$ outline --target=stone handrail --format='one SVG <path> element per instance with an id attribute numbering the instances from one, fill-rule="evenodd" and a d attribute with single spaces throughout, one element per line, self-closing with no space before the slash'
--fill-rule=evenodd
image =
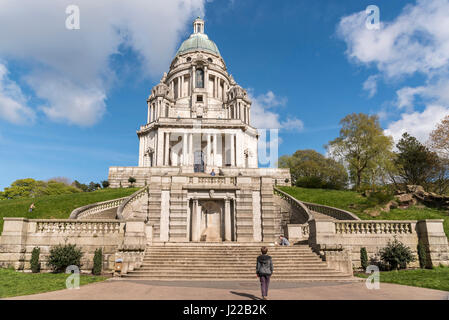
<path id="1" fill-rule="evenodd" d="M 99 202 L 87 205 L 77 208 L 71 212 L 69 219 L 77 219 L 84 218 L 93 214 L 96 213 L 109 209 L 117 207 L 121 206 L 119 205 L 128 197 L 122 197 L 124 198 L 120 198 L 101 202 Z"/>
<path id="2" fill-rule="evenodd" d="M 54 220 L 56 219 L 33 219 L 28 222 L 35 223 L 36 227 L 34 231 L 36 233 L 58 233 L 62 234 L 81 233 L 120 233 L 122 229 L 121 225 L 124 221 L 116 220 L 84 220 L 62 219 Z"/>
<path id="3" fill-rule="evenodd" d="M 414 227 L 417 221 L 406 221 L 398 220 L 400 221 L 380 220 L 360 220 L 358 221 L 335 221 L 335 228 L 336 234 L 379 234 L 411 234 L 415 232 Z"/>
<path id="4" fill-rule="evenodd" d="M 135 201 L 144 196 L 147 191 L 149 190 L 149 186 L 145 186 L 145 187 L 140 189 L 131 195 L 126 198 L 125 199 L 120 205 L 117 210 L 117 218 L 120 219 L 124 219 L 123 212 L 124 214 L 125 209 Z"/>
<path id="5" fill-rule="evenodd" d="M 190 177 L 189 179 L 189 183 L 193 183 L 197 182 L 199 184 L 231 184 L 235 185 L 236 183 L 236 177 L 213 176 L 206 176 L 202 177 L 201 176 L 197 177 Z"/>
<path id="6" fill-rule="evenodd" d="M 300 213 L 307 217 L 307 221 L 309 221 L 314 218 L 313 217 L 310 212 L 308 208 L 303 203 L 287 193 L 275 187 L 273 187 L 274 191 L 274 193 L 282 198 L 297 209 L 298 209 Z"/>
<path id="7" fill-rule="evenodd" d="M 302 201 L 302 202 L 309 210 L 313 211 L 329 216 L 338 220 L 359 220 L 361 219 L 354 214 L 348 211 L 341 209 L 324 205 L 312 203 L 310 203 Z"/>

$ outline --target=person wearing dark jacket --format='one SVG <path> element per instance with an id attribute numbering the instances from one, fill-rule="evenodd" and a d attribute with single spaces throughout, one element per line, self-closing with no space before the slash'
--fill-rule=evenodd
<path id="1" fill-rule="evenodd" d="M 273 265 L 272 258 L 267 255 L 268 250 L 265 246 L 260 249 L 262 254 L 258 256 L 257 261 L 256 269 L 256 273 L 259 278 L 261 285 L 262 297 L 265 301 L 267 299 L 268 289 L 271 276 L 273 272 Z"/>

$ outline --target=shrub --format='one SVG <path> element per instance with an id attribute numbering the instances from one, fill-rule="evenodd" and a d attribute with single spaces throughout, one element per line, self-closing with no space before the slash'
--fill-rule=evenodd
<path id="1" fill-rule="evenodd" d="M 128 182 L 130 183 L 130 187 L 133 187 L 133 185 L 136 181 L 137 180 L 133 177 L 129 177 Z"/>
<path id="2" fill-rule="evenodd" d="M 103 249 L 99 248 L 95 250 L 95 252 L 93 262 L 93 268 L 92 273 L 95 275 L 100 275 L 102 271 L 102 267 L 103 259 L 102 250 Z"/>
<path id="3" fill-rule="evenodd" d="M 389 241 L 387 246 L 379 251 L 381 259 L 389 268 L 389 270 L 394 270 L 405 269 L 410 262 L 415 261 L 415 259 L 410 248 L 399 242 L 395 236 L 393 242 Z"/>
<path id="4" fill-rule="evenodd" d="M 40 271 L 41 265 L 39 261 L 40 252 L 40 248 L 38 247 L 34 247 L 36 248 L 33 248 L 30 262 L 31 266 L 32 273 L 39 273 Z"/>
<path id="5" fill-rule="evenodd" d="M 360 255 L 361 265 L 364 271 L 365 270 L 366 270 L 368 266 L 368 257 L 367 252 L 365 247 L 362 247 L 360 250 Z"/>
<path id="6" fill-rule="evenodd" d="M 50 252 L 48 263 L 54 272 L 65 272 L 66 268 L 71 265 L 75 265 L 81 268 L 81 258 L 83 254 L 80 249 L 76 248 L 76 245 L 69 244 L 67 245 L 59 245 L 52 248 Z"/>
<path id="7" fill-rule="evenodd" d="M 103 188 L 108 188 L 110 185 L 109 181 L 107 180 L 105 180 L 101 182 Z"/>
<path id="8" fill-rule="evenodd" d="M 421 241 L 419 241 L 418 244 L 417 249 L 419 260 L 420 268 L 426 268 L 427 266 L 427 255 L 425 247 Z"/>

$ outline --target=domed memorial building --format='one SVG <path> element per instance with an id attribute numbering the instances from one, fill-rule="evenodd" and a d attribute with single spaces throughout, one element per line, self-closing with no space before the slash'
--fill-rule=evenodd
<path id="1" fill-rule="evenodd" d="M 83 250 L 82 269 L 88 272 L 92 270 L 95 251 L 101 247 L 104 259 L 103 270 L 122 276 L 138 279 L 169 280 L 254 280 L 255 262 L 261 245 L 270 246 L 269 252 L 275 263 L 274 279 L 293 281 L 352 281 L 353 267 L 361 267 L 360 250 L 364 247 L 370 256 L 375 256 L 394 236 L 411 248 L 416 259 L 418 241 L 424 242 L 429 265 L 449 264 L 449 247 L 441 220 L 400 221 L 386 220 L 361 220 L 351 212 L 327 206 L 299 201 L 275 186 L 291 184 L 289 169 L 258 168 L 258 130 L 251 126 L 251 102 L 245 90 L 239 86 L 228 72 L 226 65 L 216 45 L 204 32 L 204 21 L 198 17 L 193 24 L 193 34 L 180 45 L 168 72 L 152 90 L 147 100 L 147 119 L 137 132 L 139 143 L 138 167 L 110 167 L 109 180 L 111 188 L 136 186 L 140 189 L 130 196 L 87 205 L 73 210 L 69 219 L 33 219 L 5 217 L 3 231 L 0 240 L 0 267 L 12 266 L 19 270 L 30 270 L 31 253 L 36 246 L 41 249 L 42 270 L 50 271 L 47 260 L 50 249 L 59 244 L 75 244 Z M 287 247 L 273 245 L 281 233 L 287 235 L 292 245 Z"/>
<path id="2" fill-rule="evenodd" d="M 216 44 L 204 32 L 204 20 L 197 18 L 193 24 L 193 33 L 180 46 L 170 66 L 169 70 L 152 90 L 147 102 L 148 115 L 145 123 L 137 132 L 140 142 L 138 167 L 111 167 L 109 171 L 110 187 L 129 186 L 128 177 L 136 178 L 136 186 L 149 186 L 148 201 L 142 198 L 119 213 L 120 218 L 146 218 L 153 227 L 153 241 L 273 241 L 281 232 L 279 219 L 275 219 L 276 213 L 273 201 L 273 185 L 289 184 L 290 174 L 288 169 L 258 168 L 258 130 L 251 126 L 251 102 L 246 91 L 238 85 L 230 74 Z"/>

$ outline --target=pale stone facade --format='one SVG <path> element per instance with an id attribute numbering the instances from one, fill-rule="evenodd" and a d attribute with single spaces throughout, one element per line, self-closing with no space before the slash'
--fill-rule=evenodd
<path id="1" fill-rule="evenodd" d="M 194 33 L 181 46 L 171 64 L 169 71 L 153 89 L 147 101 L 148 107 L 147 123 L 137 132 L 140 141 L 139 156 L 139 167 L 181 167 L 183 172 L 208 171 L 223 167 L 258 168 L 257 149 L 258 131 L 250 125 L 250 114 L 251 103 L 246 91 L 238 85 L 227 71 L 227 67 L 216 46 L 204 33 L 204 21 L 198 18 L 194 22 Z"/>
<path id="2" fill-rule="evenodd" d="M 183 42 L 171 64 L 169 71 L 152 90 L 147 102 L 147 121 L 137 132 L 139 139 L 139 158 L 138 167 L 110 167 L 109 180 L 111 187 L 127 187 L 129 176 L 136 179 L 136 186 L 148 186 L 148 192 L 121 213 L 124 219 L 144 219 L 151 225 L 153 241 L 166 242 L 229 241 L 248 242 L 272 241 L 281 233 L 279 213 L 273 201 L 273 185 L 291 184 L 289 169 L 258 168 L 258 130 L 251 126 L 251 102 L 246 91 L 238 85 L 229 73 L 217 47 L 204 32 L 204 21 L 199 18 L 193 22 L 194 31 L 190 37 Z M 210 176 L 213 169 L 216 175 Z"/>

